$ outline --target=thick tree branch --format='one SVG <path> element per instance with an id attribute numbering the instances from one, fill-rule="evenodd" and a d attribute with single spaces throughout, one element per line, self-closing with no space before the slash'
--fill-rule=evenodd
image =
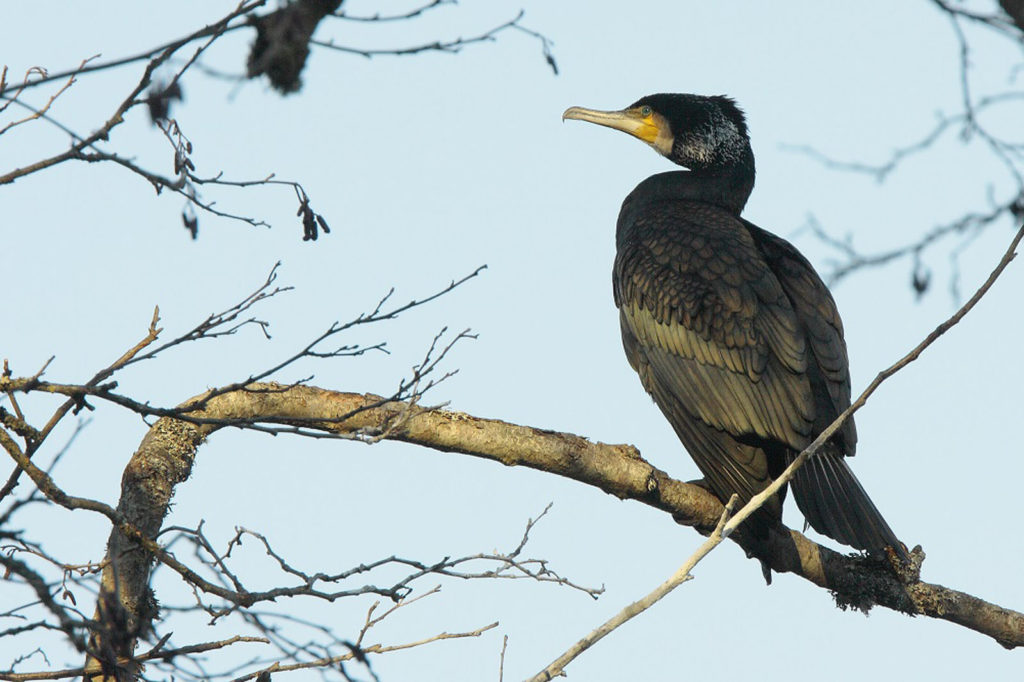
<path id="1" fill-rule="evenodd" d="M 724 511 L 720 502 L 703 488 L 677 481 L 642 459 L 633 447 L 593 443 L 578 436 L 526 427 L 456 412 L 431 410 L 400 403 L 383 403 L 379 396 L 340 393 L 309 386 L 282 387 L 272 384 L 220 396 L 208 402 L 205 413 L 220 419 L 260 419 L 282 423 L 303 423 L 306 428 L 318 421 L 325 430 L 342 433 L 389 433 L 389 438 L 448 452 L 456 452 L 488 459 L 510 466 L 523 466 L 581 481 L 622 499 L 634 499 L 672 514 L 681 521 L 710 532 Z M 766 545 L 756 546 L 738 534 L 732 535 L 747 551 L 755 551 L 775 572 L 791 572 L 833 592 L 841 605 L 865 609 L 876 604 L 904 612 L 941 618 L 981 632 L 1009 647 L 1024 645 L 1024 615 L 938 585 L 913 581 L 905 584 L 885 566 L 865 558 L 844 556 L 817 544 L 794 530 L 773 533 Z M 165 418 L 155 423 L 125 471 L 119 512 L 135 527 L 152 534 L 159 528 L 175 485 L 188 478 L 198 445 L 220 426 L 198 425 Z M 145 617 L 151 556 L 120 530 L 113 532 L 109 547 L 110 567 L 104 576 L 104 590 L 120 585 L 119 601 L 140 617 Z M 340 423 L 332 422 L 342 415 L 354 415 Z"/>
<path id="2" fill-rule="evenodd" d="M 182 573 L 182 566 L 167 553 L 153 546 L 176 486 L 188 479 L 199 444 L 223 426 L 263 423 L 280 424 L 311 431 L 353 435 L 372 442 L 384 438 L 490 459 L 509 466 L 525 466 L 586 483 L 623 499 L 634 499 L 672 514 L 676 519 L 709 534 L 723 516 L 723 505 L 706 490 L 677 481 L 649 464 L 630 446 L 593 443 L 579 436 L 543 430 L 366 395 L 335 392 L 311 386 L 255 383 L 231 391 L 213 390 L 184 403 L 180 408 L 190 421 L 165 416 L 154 424 L 124 471 L 121 499 L 115 515 L 104 511 L 116 524 L 109 541 L 97 616 L 102 634 L 117 629 L 111 618 L 124 623 L 115 646 L 98 634 L 94 649 L 130 658 L 138 635 L 148 630 L 156 609 L 148 587 L 152 562 L 157 559 Z M 833 592 L 840 606 L 865 610 L 877 604 L 903 612 L 945 619 L 990 636 L 1008 648 L 1024 645 L 1024 615 L 943 586 L 921 582 L 917 574 L 924 553 L 916 549 L 917 563 L 908 570 L 894 571 L 875 560 L 844 556 L 814 543 L 798 532 L 780 527 L 766 542 L 744 537 L 742 529 L 730 536 L 772 571 L 793 573 Z M 864 403 L 883 380 L 917 358 L 925 348 L 959 321 L 980 300 L 1011 261 L 1024 234 L 1023 226 L 986 282 L 970 300 L 906 356 L 879 375 L 846 412 L 814 442 L 819 445 L 840 422 Z"/>

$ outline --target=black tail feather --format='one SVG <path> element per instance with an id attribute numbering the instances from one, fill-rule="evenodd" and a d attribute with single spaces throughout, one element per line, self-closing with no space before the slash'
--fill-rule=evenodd
<path id="1" fill-rule="evenodd" d="M 904 562 L 909 562 L 909 557 L 902 545 L 845 462 L 842 455 L 826 451 L 812 457 L 798 470 L 792 482 L 793 494 L 802 513 L 815 530 L 844 544 L 876 554 L 884 554 L 885 547 L 891 547 Z"/>

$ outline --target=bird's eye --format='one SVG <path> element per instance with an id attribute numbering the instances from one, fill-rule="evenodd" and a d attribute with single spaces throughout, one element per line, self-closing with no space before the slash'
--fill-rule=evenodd
<path id="1" fill-rule="evenodd" d="M 644 105 L 640 109 L 641 116 L 648 117 L 652 114 L 652 110 L 650 106 Z"/>

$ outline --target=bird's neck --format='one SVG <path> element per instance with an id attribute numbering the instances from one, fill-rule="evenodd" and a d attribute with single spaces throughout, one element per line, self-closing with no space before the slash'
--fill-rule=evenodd
<path id="1" fill-rule="evenodd" d="M 739 216 L 751 193 L 754 185 L 754 173 L 753 164 L 746 163 L 720 167 L 661 173 L 650 177 L 639 184 L 632 194 L 641 195 L 647 201 L 668 200 L 689 200 L 715 205 Z"/>
<path id="2" fill-rule="evenodd" d="M 691 187 L 688 191 L 696 193 L 701 200 L 717 205 L 734 213 L 738 216 L 747 202 L 754 186 L 754 170 L 752 165 L 739 164 L 723 168 L 696 170 L 690 170 L 688 178 L 682 183 Z"/>

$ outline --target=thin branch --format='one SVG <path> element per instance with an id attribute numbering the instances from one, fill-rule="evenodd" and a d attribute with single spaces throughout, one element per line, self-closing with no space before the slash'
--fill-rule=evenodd
<path id="1" fill-rule="evenodd" d="M 170 660 L 176 658 L 223 649 L 238 643 L 268 643 L 268 639 L 261 637 L 235 636 L 227 639 L 185 646 L 172 649 L 164 649 L 159 645 L 147 652 L 121 663 L 142 663 L 153 661 Z M 24 673 L 0 672 L 0 680 L 14 682 L 30 682 L 40 680 L 52 680 L 79 677 L 100 672 L 100 666 L 93 666 L 43 672 Z"/>
<path id="2" fill-rule="evenodd" d="M 388 15 L 376 14 L 365 16 L 350 15 L 342 10 L 336 11 L 331 15 L 336 18 L 354 22 L 383 23 L 395 21 L 400 21 L 418 17 L 426 13 L 431 10 L 443 5 L 455 5 L 457 0 L 430 0 L 432 1 L 403 13 Z"/>
<path id="3" fill-rule="evenodd" d="M 876 267 L 910 257 L 915 265 L 915 275 L 919 271 L 921 255 L 929 248 L 953 235 L 974 234 L 1004 217 L 1024 214 L 1024 193 L 1005 203 L 997 205 L 987 212 L 970 212 L 946 224 L 935 226 L 913 242 L 881 252 L 865 254 L 855 249 L 850 239 L 840 240 L 827 233 L 814 216 L 809 216 L 805 226 L 820 240 L 841 253 L 846 259 L 842 262 L 833 261 L 831 270 L 824 276 L 830 287 L 866 267 Z M 927 287 L 927 283 L 921 283 L 918 287 Z"/>
<path id="4" fill-rule="evenodd" d="M 692 579 L 691 570 L 706 556 L 726 538 L 723 531 L 739 498 L 734 493 L 726 505 L 714 531 L 672 576 L 643 598 L 628 605 L 610 619 L 577 642 L 539 673 L 530 678 L 528 682 L 548 682 L 555 677 L 564 675 L 564 668 L 573 660 L 620 626 L 648 609 L 682 584 Z"/>
<path id="5" fill-rule="evenodd" d="M 499 660 L 499 675 L 498 682 L 503 682 L 504 678 L 504 667 L 505 655 L 507 650 L 508 642 L 508 635 L 504 635 L 502 642 L 502 647 Z"/>
<path id="6" fill-rule="evenodd" d="M 110 365 L 96 373 L 83 387 L 87 392 L 96 388 L 104 381 L 132 361 L 135 356 L 156 340 L 161 330 L 156 326 L 159 320 L 157 307 L 154 312 L 149 328 L 145 337 L 122 355 Z M 84 403 L 82 393 L 78 397 L 72 396 L 57 409 L 43 428 L 38 431 L 23 454 L 26 461 L 30 459 L 57 425 L 72 409 L 81 407 Z M 19 466 L 12 472 L 4 486 L 0 490 L 0 501 L 10 494 L 16 486 L 24 468 Z M 0 376 L 0 391 L 13 393 L 9 372 Z M 28 383 L 39 383 L 39 379 L 53 358 L 49 359 L 42 369 L 28 379 Z M 6 448 L 10 454 L 18 460 L 17 454 Z"/>
<path id="7" fill-rule="evenodd" d="M 116 108 L 103 125 L 95 131 L 74 144 L 66 151 L 14 170 L 0 176 L 0 185 L 12 183 L 17 179 L 67 161 L 79 158 L 85 150 L 97 142 L 109 139 L 111 131 L 124 121 L 124 116 L 128 110 L 146 101 L 139 96 L 151 85 L 153 73 L 166 62 L 180 49 L 192 41 L 206 36 L 210 39 L 200 47 L 188 62 L 190 64 L 213 43 L 215 39 L 229 29 L 231 22 L 265 3 L 265 0 L 255 0 L 249 3 L 243 2 L 233 11 L 219 21 L 183 39 L 169 44 L 162 49 L 150 51 L 151 58 L 137 84 Z M 92 69 L 86 66 L 86 71 L 99 69 L 103 65 L 97 65 Z M 32 82 L 33 86 L 47 79 L 40 79 Z M 67 73 L 59 77 L 67 77 Z"/>
<path id="8" fill-rule="evenodd" d="M 158 46 L 134 55 L 105 62 L 101 62 L 74 69 L 49 74 L 28 83 L 26 87 L 35 87 L 49 82 L 82 76 L 89 73 L 111 69 L 133 63 L 150 60 L 168 51 L 173 53 L 191 42 L 215 35 L 221 35 L 250 26 L 246 20 L 230 26 L 232 20 L 243 17 L 266 4 L 267 0 L 251 0 L 242 3 L 228 16 L 212 24 L 206 26 L 184 37 Z M 0 88 L 0 95 L 6 95 L 12 88 Z M 92 57 L 88 61 L 96 59 Z"/>
<path id="9" fill-rule="evenodd" d="M 552 52 L 553 42 L 541 33 L 525 27 L 521 23 L 525 13 L 522 9 L 516 16 L 509 20 L 471 37 L 459 37 L 449 40 L 439 40 L 403 48 L 359 48 L 338 44 L 333 39 L 327 40 L 310 39 L 309 44 L 326 49 L 369 58 L 380 56 L 406 56 L 429 52 L 440 52 L 456 54 L 466 47 L 479 43 L 495 41 L 501 33 L 511 30 L 516 30 L 538 40 L 541 44 L 545 59 L 554 74 L 558 76 L 558 69 Z M 445 0 L 436 1 L 412 11 L 405 15 L 363 17 L 360 21 L 385 21 L 403 19 L 417 16 L 425 11 L 443 4 L 456 4 Z M 337 18 L 356 19 L 348 15 L 339 14 Z"/>
<path id="10" fill-rule="evenodd" d="M 57 619 L 60 629 L 65 633 L 67 641 L 80 652 L 84 652 L 86 648 L 83 632 L 88 624 L 83 621 L 72 619 L 68 614 L 67 610 L 54 599 L 49 586 L 39 574 L 23 562 L 4 552 L 0 552 L 0 566 L 3 566 L 6 575 L 15 575 L 22 579 L 35 593 L 39 602 Z"/>
<path id="11" fill-rule="evenodd" d="M 475 638 L 488 631 L 497 627 L 499 623 L 495 622 L 473 630 L 453 633 L 442 632 L 432 636 L 409 642 L 392 645 L 373 644 L 361 650 L 361 654 L 383 654 L 422 646 L 436 642 L 453 639 Z M 261 675 L 315 668 L 323 668 L 354 659 L 359 655 L 355 652 L 288 665 L 275 664 L 260 671 L 235 678 L 232 682 L 245 682 L 249 680 L 258 679 Z"/>
<path id="12" fill-rule="evenodd" d="M 1020 40 L 1019 31 L 1024 29 L 1018 28 L 1006 15 L 997 13 L 993 14 L 983 14 L 954 6 L 943 0 L 931 0 L 937 7 L 952 18 L 963 18 L 997 31 L 1015 40 Z"/>
<path id="13" fill-rule="evenodd" d="M 881 163 L 840 160 L 807 146 L 786 147 L 812 157 L 827 168 L 868 174 L 883 182 L 909 158 L 932 149 L 947 132 L 958 132 L 964 145 L 976 140 L 983 142 L 992 157 L 1000 161 L 1014 187 L 999 200 L 989 197 L 990 210 L 969 212 L 928 230 L 922 230 L 920 238 L 903 247 L 890 249 L 875 255 L 863 255 L 856 252 L 850 243 L 832 237 L 819 228 L 812 228 L 815 234 L 845 257 L 826 278 L 836 282 L 851 273 L 906 257 L 912 259 L 911 286 L 920 298 L 930 287 L 930 275 L 923 261 L 924 253 L 940 241 L 956 240 L 949 253 L 953 266 L 950 287 L 955 303 L 959 304 L 959 284 L 960 274 L 957 257 L 980 233 L 999 219 L 1009 218 L 1015 226 L 1024 216 L 1024 140 L 1006 137 L 985 124 L 984 118 L 991 113 L 1014 114 L 1011 105 L 1024 99 L 1024 93 L 1017 89 L 980 96 L 972 75 L 972 55 L 975 49 L 965 29 L 969 23 L 996 30 L 1002 38 L 1024 50 L 1024 25 L 1012 7 L 1013 3 L 1001 3 L 1005 13 L 979 13 L 944 0 L 932 0 L 932 4 L 948 17 L 956 43 L 958 65 L 957 74 L 960 97 L 959 111 L 953 114 L 940 113 L 934 127 L 918 140 L 897 148 Z M 1015 80 L 1018 65 L 1011 68 L 1010 83 Z"/>
<path id="14" fill-rule="evenodd" d="M 47 101 L 40 109 L 30 108 L 32 113 L 24 118 L 13 121 L 0 129 L 0 135 L 19 125 L 44 117 L 56 100 L 76 82 L 73 74 L 68 79 Z M 29 83 L 29 79 L 34 70 L 30 70 L 21 84 L 10 98 L 3 97 L 7 102 L 0 109 L 0 114 L 20 96 Z M 79 67 L 80 70 L 95 57 L 91 57 L 82 61 Z M 6 75 L 7 66 L 4 66 L 2 75 L 0 75 L 0 84 L 1 86 Z M 39 68 L 37 72 L 45 76 L 45 71 Z"/>
<path id="15" fill-rule="evenodd" d="M 197 555 L 234 595 L 227 606 L 207 606 L 197 597 L 198 604 L 216 620 L 235 611 L 240 607 L 287 597 L 311 597 L 329 601 L 366 594 L 375 594 L 403 603 L 412 593 L 414 584 L 428 576 L 440 576 L 465 580 L 495 579 L 528 580 L 551 583 L 572 588 L 595 598 L 603 592 L 603 588 L 584 587 L 556 573 L 544 559 L 523 558 L 519 556 L 528 541 L 530 532 L 547 510 L 537 518 L 530 520 L 517 547 L 507 553 L 485 552 L 455 558 L 447 557 L 431 563 L 393 556 L 366 563 L 335 573 L 318 572 L 309 573 L 294 566 L 274 549 L 265 535 L 239 527 L 223 553 L 217 552 L 202 531 L 202 526 L 195 529 L 172 526 L 161 530 L 160 535 L 173 532 L 177 539 L 185 539 L 195 544 Z M 297 584 L 251 593 L 229 565 L 234 549 L 241 546 L 245 537 L 255 538 L 286 576 L 297 579 Z M 396 567 L 411 569 L 406 576 L 384 585 L 363 584 L 346 589 L 324 590 L 320 585 L 336 585 L 357 576 L 371 576 L 379 570 Z"/>

